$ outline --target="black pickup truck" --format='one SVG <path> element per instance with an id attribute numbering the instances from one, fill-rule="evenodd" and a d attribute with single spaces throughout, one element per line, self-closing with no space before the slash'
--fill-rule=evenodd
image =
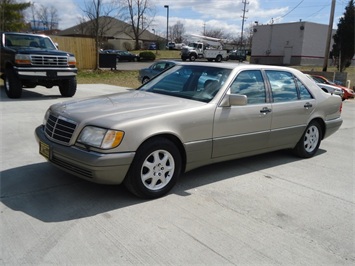
<path id="1" fill-rule="evenodd" d="M 22 33 L 1 32 L 0 46 L 1 50 L 0 58 L 1 64 L 1 77 L 4 81 L 4 85 L 6 93 L 9 98 L 20 98 L 22 94 L 22 88 L 35 88 L 38 84 L 47 88 L 51 88 L 57 85 L 62 96 L 67 97 L 71 97 L 75 94 L 77 85 L 76 78 L 77 72 L 75 55 L 67 52 L 58 50 L 57 46 L 53 42 L 48 36 L 42 35 Z"/>

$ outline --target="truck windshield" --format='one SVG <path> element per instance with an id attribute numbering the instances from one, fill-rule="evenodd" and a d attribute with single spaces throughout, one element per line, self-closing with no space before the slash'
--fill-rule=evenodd
<path id="1" fill-rule="evenodd" d="M 19 48 L 38 49 L 57 50 L 57 48 L 49 38 L 45 36 L 34 35 L 34 36 L 25 35 L 17 34 L 5 34 L 5 46 L 13 48 Z"/>

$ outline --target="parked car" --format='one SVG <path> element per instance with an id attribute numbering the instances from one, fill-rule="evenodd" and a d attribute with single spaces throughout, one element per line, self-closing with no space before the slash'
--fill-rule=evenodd
<path id="1" fill-rule="evenodd" d="M 171 50 L 175 50 L 175 42 L 169 42 L 167 46 L 168 49 Z"/>
<path id="2" fill-rule="evenodd" d="M 132 62 L 133 61 L 139 61 L 140 59 L 139 55 L 135 54 L 133 54 L 127 51 L 117 50 L 116 49 L 117 57 L 117 61 L 128 61 Z"/>
<path id="3" fill-rule="evenodd" d="M 172 188 L 181 174 L 201 166 L 282 149 L 289 149 L 302 158 L 310 158 L 316 154 L 322 140 L 336 132 L 342 124 L 341 112 L 342 104 L 340 97 L 324 93 L 317 85 L 301 72 L 292 68 L 273 66 L 226 63 L 190 62 L 180 62 L 136 90 L 127 90 L 126 92 L 85 99 L 78 99 L 52 105 L 45 114 L 43 124 L 36 128 L 35 135 L 39 145 L 39 152 L 50 162 L 65 171 L 92 182 L 111 184 L 124 184 L 128 190 L 139 197 L 154 198 L 163 196 Z"/>
<path id="4" fill-rule="evenodd" d="M 343 90 L 343 100 L 350 99 L 354 98 L 355 96 L 355 92 L 348 88 L 337 84 L 331 81 L 330 81 L 326 78 L 322 76 L 318 75 L 311 75 L 312 77 L 317 83 L 326 84 L 330 85 L 335 86 Z"/>
<path id="5" fill-rule="evenodd" d="M 157 44 L 155 43 L 150 43 L 148 49 L 149 50 L 157 50 L 158 48 Z"/>
<path id="6" fill-rule="evenodd" d="M 341 97 L 343 100 L 343 95 L 344 93 L 342 89 L 336 86 L 331 85 L 323 83 L 318 83 L 312 76 L 307 74 L 308 77 L 316 83 L 318 87 L 324 91 L 324 92 L 337 95 Z"/>
<path id="7" fill-rule="evenodd" d="M 157 61 L 147 68 L 142 68 L 144 69 L 139 70 L 138 80 L 143 83 L 145 83 L 147 82 L 155 76 L 162 72 L 163 71 L 175 65 L 176 63 L 175 61 L 163 60 L 161 61 Z"/>
<path id="8" fill-rule="evenodd" d="M 108 50 L 110 49 L 101 51 L 101 53 L 108 54 L 116 54 L 117 60 L 118 61 L 139 61 L 140 59 L 139 55 L 133 54 L 127 51 L 119 50 Z"/>
<path id="9" fill-rule="evenodd" d="M 246 52 L 245 50 L 234 50 L 229 53 L 229 59 L 232 60 L 237 60 L 241 62 L 246 60 L 247 57 Z"/>

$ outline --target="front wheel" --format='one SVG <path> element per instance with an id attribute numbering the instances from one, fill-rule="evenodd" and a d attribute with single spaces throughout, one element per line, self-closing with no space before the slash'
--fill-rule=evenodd
<path id="1" fill-rule="evenodd" d="M 181 171 L 181 157 L 178 148 L 169 140 L 162 138 L 156 138 L 145 143 L 138 149 L 135 157 L 132 163 L 125 179 L 124 184 L 129 191 L 139 197 L 146 198 L 157 198 L 166 194 L 174 186 Z"/>
<path id="2" fill-rule="evenodd" d="M 10 69 L 6 69 L 5 72 L 5 80 L 4 84 L 5 90 L 6 93 L 9 98 L 20 98 L 22 94 L 22 83 L 18 78 L 15 73 L 14 70 Z"/>
<path id="3" fill-rule="evenodd" d="M 63 97 L 71 97 L 75 95 L 77 86 L 76 78 L 75 77 L 73 78 L 64 80 L 60 82 L 59 88 L 60 92 Z"/>
<path id="4" fill-rule="evenodd" d="M 312 121 L 307 127 L 301 138 L 294 149 L 294 152 L 300 157 L 305 158 L 309 158 L 315 155 L 316 151 L 317 152 L 321 142 L 322 136 L 322 131 L 321 127 L 319 123 L 315 121 Z"/>
<path id="5" fill-rule="evenodd" d="M 143 84 L 147 83 L 150 79 L 148 77 L 144 77 L 142 81 L 142 85 Z"/>
<path id="6" fill-rule="evenodd" d="M 191 61 L 195 61 L 196 59 L 196 57 L 193 53 L 192 56 L 191 54 L 189 58 L 190 60 Z"/>

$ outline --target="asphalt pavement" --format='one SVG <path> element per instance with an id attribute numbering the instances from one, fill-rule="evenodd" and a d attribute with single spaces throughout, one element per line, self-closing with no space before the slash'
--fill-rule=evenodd
<path id="1" fill-rule="evenodd" d="M 33 131 L 42 122 L 45 111 L 52 104 L 67 100 L 61 97 L 57 88 L 49 89 L 41 87 L 25 90 L 22 99 L 8 99 L 0 86 L 0 131 L 1 143 L 0 172 L 0 265 L 313 265 L 355 265 L 355 189 L 354 185 L 355 145 L 355 100 L 346 100 L 343 105 L 343 124 L 338 132 L 322 142 L 319 152 L 311 159 L 299 159 L 286 150 L 203 167 L 184 174 L 170 193 L 165 197 L 154 200 L 141 200 L 128 193 L 123 186 L 113 186 L 93 184 L 74 177 L 50 165 L 39 154 Z M 90 85 L 79 85 L 74 99 L 125 91 L 125 88 L 100 84 Z"/>

